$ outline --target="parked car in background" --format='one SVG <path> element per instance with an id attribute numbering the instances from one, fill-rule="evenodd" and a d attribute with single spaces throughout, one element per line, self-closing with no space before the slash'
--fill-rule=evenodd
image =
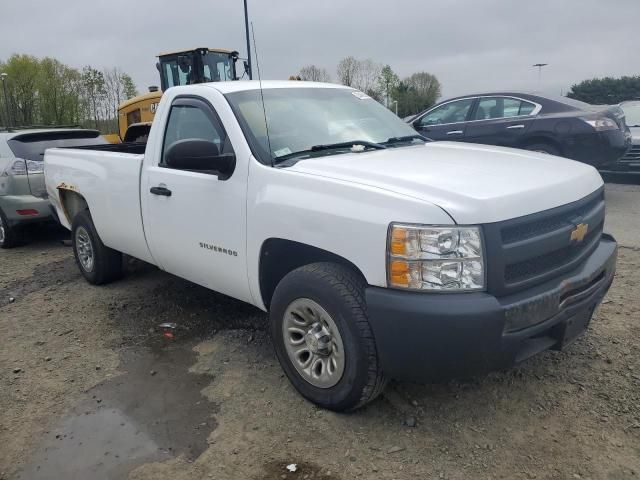
<path id="1" fill-rule="evenodd" d="M 22 227 L 29 224 L 53 220 L 53 210 L 50 205 L 44 182 L 43 163 L 45 149 L 52 147 L 72 147 L 107 143 L 97 130 L 88 130 L 75 127 L 47 128 L 34 128 L 19 127 L 0 130 L 0 248 L 11 248 L 22 240 Z"/>
<path id="2" fill-rule="evenodd" d="M 640 174 L 640 100 L 622 102 L 619 106 L 623 111 L 625 115 L 626 123 L 631 133 L 632 143 L 630 148 L 623 156 L 616 160 L 608 163 L 600 167 L 601 172 L 606 173 Z"/>
<path id="3" fill-rule="evenodd" d="M 441 102 L 413 118 L 410 122 L 417 131 L 433 140 L 451 140 L 519 148 L 561 156 L 583 162 L 597 167 L 608 162 L 615 161 L 625 154 L 630 145 L 630 134 L 624 120 L 624 114 L 619 107 L 595 106 L 564 97 L 550 97 L 518 92 L 499 92 L 458 97 Z"/>

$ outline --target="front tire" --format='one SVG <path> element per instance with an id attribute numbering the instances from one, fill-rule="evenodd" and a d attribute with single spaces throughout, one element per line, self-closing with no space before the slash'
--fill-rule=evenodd
<path id="1" fill-rule="evenodd" d="M 287 274 L 278 285 L 272 299 L 270 313 L 271 334 L 277 356 L 288 378 L 301 395 L 321 407 L 337 411 L 353 410 L 371 401 L 381 393 L 386 383 L 378 358 L 374 337 L 368 320 L 364 295 L 365 281 L 353 271 L 340 265 L 331 263 L 316 263 L 301 267 Z"/>
<path id="2" fill-rule="evenodd" d="M 115 280 L 122 276 L 122 257 L 121 253 L 105 246 L 102 242 L 96 230 L 91 218 L 90 211 L 86 210 L 77 214 L 73 220 L 72 231 L 72 242 L 73 250 L 76 262 L 82 274 L 87 281 L 92 284 L 97 285 L 105 284 Z"/>

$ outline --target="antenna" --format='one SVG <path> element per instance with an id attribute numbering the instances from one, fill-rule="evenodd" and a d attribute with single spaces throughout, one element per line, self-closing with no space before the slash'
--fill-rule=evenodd
<path id="1" fill-rule="evenodd" d="M 255 32 L 253 22 L 251 22 L 251 28 L 254 46 L 254 51 L 256 60 L 256 64 L 258 76 L 260 94 L 265 124 L 266 133 L 268 145 L 268 151 L 271 162 L 271 166 L 274 166 L 269 133 L 266 111 L 261 80 L 261 75 L 259 63 L 259 58 L 255 38 Z"/>

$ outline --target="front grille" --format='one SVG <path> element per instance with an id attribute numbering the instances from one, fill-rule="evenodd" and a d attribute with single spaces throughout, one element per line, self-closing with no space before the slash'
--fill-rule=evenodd
<path id="1" fill-rule="evenodd" d="M 501 229 L 503 243 L 507 244 L 523 240 L 548 233 L 563 227 L 573 218 L 583 218 L 589 212 L 595 208 L 603 199 L 602 195 L 599 195 L 589 201 L 585 204 L 577 207 L 569 211 L 560 213 L 528 222 L 523 223 Z"/>
<path id="2" fill-rule="evenodd" d="M 624 163 L 640 163 L 640 145 L 632 145 L 631 147 L 619 161 L 619 162 Z"/>
<path id="3" fill-rule="evenodd" d="M 583 241 L 577 244 L 564 247 L 546 254 L 540 255 L 527 260 L 511 264 L 506 266 L 504 277 L 507 284 L 516 282 L 542 274 L 547 271 L 553 270 L 564 263 L 570 262 L 581 255 L 583 251 L 589 247 L 595 239 L 599 239 L 603 226 L 600 224 L 586 235 Z"/>
<path id="4" fill-rule="evenodd" d="M 544 282 L 576 267 L 596 248 L 602 234 L 604 223 L 604 188 L 576 202 L 546 211 L 484 226 L 488 262 L 487 269 L 489 290 L 498 296 L 509 294 Z M 571 240 L 571 236 L 577 225 L 583 223 L 588 225 L 588 231 L 582 241 Z"/>

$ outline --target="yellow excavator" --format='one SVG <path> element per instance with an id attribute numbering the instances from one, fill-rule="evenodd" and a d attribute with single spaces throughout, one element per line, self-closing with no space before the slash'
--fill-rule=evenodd
<path id="1" fill-rule="evenodd" d="M 238 51 L 233 50 L 204 48 L 196 48 L 191 50 L 186 50 L 160 54 L 156 66 L 160 74 L 161 90 L 157 86 L 149 87 L 149 92 L 130 99 L 120 104 L 118 108 L 118 119 L 119 135 L 107 136 L 108 140 L 115 141 L 136 141 L 143 140 L 148 133 L 163 91 L 174 86 L 211 82 L 235 80 L 239 79 L 236 68 L 239 57 Z M 250 66 L 245 60 L 244 65 L 244 73 L 250 73 Z"/>

